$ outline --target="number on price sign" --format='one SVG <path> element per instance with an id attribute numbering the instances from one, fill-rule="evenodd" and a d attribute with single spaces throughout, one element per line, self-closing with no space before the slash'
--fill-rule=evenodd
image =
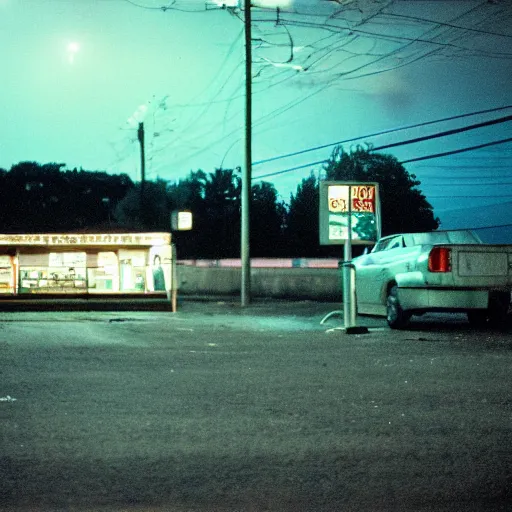
<path id="1" fill-rule="evenodd" d="M 352 202 L 352 211 L 357 212 L 368 212 L 375 213 L 375 186 L 353 186 L 351 190 Z"/>

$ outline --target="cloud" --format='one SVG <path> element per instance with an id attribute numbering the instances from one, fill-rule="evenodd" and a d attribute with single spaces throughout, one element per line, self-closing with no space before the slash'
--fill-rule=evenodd
<path id="1" fill-rule="evenodd" d="M 389 72 L 357 80 L 358 87 L 374 100 L 382 104 L 388 110 L 393 113 L 411 108 L 415 97 L 415 91 L 411 84 L 400 76 L 398 72 Z"/>

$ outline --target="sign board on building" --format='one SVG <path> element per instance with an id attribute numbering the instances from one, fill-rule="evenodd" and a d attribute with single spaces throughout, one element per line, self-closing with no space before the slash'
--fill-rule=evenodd
<path id="1" fill-rule="evenodd" d="M 352 244 L 373 244 L 380 236 L 380 208 L 378 183 L 345 182 L 337 181 L 320 181 L 320 188 L 319 225 L 320 245 L 327 245 L 344 244 L 346 240 L 350 240 Z"/>
<path id="2" fill-rule="evenodd" d="M 0 245 L 9 246 L 27 245 L 36 246 L 110 246 L 114 245 L 145 246 L 149 247 L 153 246 L 170 245 L 172 236 L 168 233 L 123 233 L 121 234 L 0 234 Z"/>

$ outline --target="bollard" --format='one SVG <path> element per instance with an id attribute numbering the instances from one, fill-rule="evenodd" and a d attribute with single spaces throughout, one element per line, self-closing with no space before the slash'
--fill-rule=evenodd
<path id="1" fill-rule="evenodd" d="M 342 264 L 343 270 L 343 295 L 344 317 L 344 326 L 347 334 L 364 334 L 369 332 L 367 327 L 359 326 L 356 325 L 356 300 L 355 277 L 355 266 L 350 262 L 345 262 Z"/>
<path id="2" fill-rule="evenodd" d="M 342 264 L 343 270 L 343 294 L 344 316 L 344 324 L 345 328 L 355 327 L 356 323 L 356 307 L 355 284 L 355 266 L 350 262 L 345 262 Z"/>

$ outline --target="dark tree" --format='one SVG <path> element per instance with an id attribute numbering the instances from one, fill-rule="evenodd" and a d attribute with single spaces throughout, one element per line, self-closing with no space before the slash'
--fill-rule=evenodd
<path id="1" fill-rule="evenodd" d="M 213 172 L 208 174 L 202 171 L 191 172 L 186 179 L 168 185 L 167 192 L 171 203 L 178 209 L 190 209 L 193 214 L 193 229 L 189 232 L 181 232 L 173 234 L 181 258 L 240 258 L 241 207 L 240 203 L 241 179 L 235 170 L 217 169 Z M 286 210 L 273 185 L 264 182 L 254 185 L 251 189 L 252 194 L 251 213 L 251 257 L 265 257 L 278 256 L 282 254 L 283 235 L 282 231 Z"/>
<path id="2" fill-rule="evenodd" d="M 439 219 L 434 217 L 432 207 L 418 187 L 421 183 L 416 178 L 415 174 L 409 174 L 403 166 L 394 156 L 372 152 L 371 147 L 365 148 L 358 146 L 354 151 L 347 153 L 340 147 L 336 148 L 326 166 L 325 171 L 327 180 L 374 182 L 379 183 L 382 218 L 382 235 L 404 232 L 418 232 L 436 230 L 439 225 Z"/>
<path id="3" fill-rule="evenodd" d="M 239 257 L 240 253 L 240 204 L 241 178 L 232 170 L 217 169 L 207 176 L 204 191 L 205 210 L 206 214 L 205 225 L 206 247 L 209 253 L 209 257 L 215 258 L 230 257 Z"/>
<path id="4" fill-rule="evenodd" d="M 250 235 L 251 257 L 274 257 L 283 255 L 286 249 L 284 241 L 284 235 L 283 231 L 286 213 L 286 209 L 283 203 L 279 198 L 276 189 L 271 183 L 266 182 L 262 182 L 252 186 L 252 199 L 250 217 Z"/>
<path id="5" fill-rule="evenodd" d="M 213 172 L 208 174 L 201 170 L 191 172 L 187 178 L 169 186 L 167 193 L 174 208 L 191 210 L 193 215 L 193 230 L 189 232 L 174 233 L 174 238 L 179 244 L 178 250 L 181 258 L 213 258 L 240 257 L 240 177 L 232 170 L 217 169 Z"/>
<path id="6" fill-rule="evenodd" d="M 2 226 L 1 231 L 5 233 L 9 222 L 10 213 L 9 212 L 8 204 L 11 194 L 11 193 L 8 187 L 8 172 L 4 169 L 0 169 L 0 225 Z"/>
<path id="7" fill-rule="evenodd" d="M 103 229 L 115 227 L 116 223 L 113 213 L 119 203 L 134 186 L 130 178 L 125 174 L 117 175 L 99 171 L 93 172 L 75 169 L 63 172 L 67 193 L 61 198 L 65 209 L 70 212 L 69 218 L 74 227 L 81 229 Z"/>
<path id="8" fill-rule="evenodd" d="M 178 209 L 196 209 L 199 205 L 204 203 L 205 185 L 207 180 L 207 176 L 205 172 L 201 170 L 190 172 L 188 176 L 184 179 L 168 183 L 167 192 L 170 202 Z"/>
<path id="9" fill-rule="evenodd" d="M 3 232 L 52 232 L 93 229 L 111 225 L 111 210 L 133 185 L 127 175 L 113 175 L 102 172 L 76 171 L 63 171 L 64 164 L 56 163 L 40 164 L 36 162 L 22 162 L 13 166 L 10 171 L 1 175 L 2 185 L 0 212 Z"/>
<path id="10" fill-rule="evenodd" d="M 208 229 L 208 220 L 205 205 L 205 186 L 207 179 L 206 173 L 201 170 L 196 171 L 191 171 L 185 179 L 169 184 L 167 190 L 169 201 L 173 209 L 181 210 L 182 209 L 191 210 L 193 217 L 193 229 L 189 231 L 173 233 L 173 237 L 178 251 L 178 258 L 195 258 L 206 257 L 205 244 L 206 237 L 205 233 Z"/>
<path id="11" fill-rule="evenodd" d="M 319 191 L 318 180 L 312 172 L 309 177 L 303 179 L 300 185 L 298 185 L 295 195 L 291 194 L 285 230 L 285 235 L 288 247 L 287 252 L 287 256 L 298 257 L 315 257 L 333 255 L 340 251 L 332 247 L 324 247 L 319 244 Z"/>
<path id="12" fill-rule="evenodd" d="M 170 227 L 170 214 L 172 206 L 169 201 L 167 193 L 167 182 L 163 180 L 157 180 L 156 182 L 150 181 L 145 181 L 144 194 L 141 196 L 141 187 L 140 183 L 132 187 L 121 201 L 117 205 L 113 213 L 116 223 L 127 228 L 132 229 L 151 231 L 169 231 Z"/>
<path id="13" fill-rule="evenodd" d="M 11 232 L 26 232 L 57 231 L 63 228 L 63 225 L 72 212 L 64 211 L 62 200 L 66 198 L 66 185 L 61 169 L 65 164 L 52 163 L 41 165 L 36 162 L 20 162 L 19 164 L 13 165 L 5 180 L 5 185 L 9 193 L 3 206 L 7 213 L 4 226 L 4 231 Z"/>

